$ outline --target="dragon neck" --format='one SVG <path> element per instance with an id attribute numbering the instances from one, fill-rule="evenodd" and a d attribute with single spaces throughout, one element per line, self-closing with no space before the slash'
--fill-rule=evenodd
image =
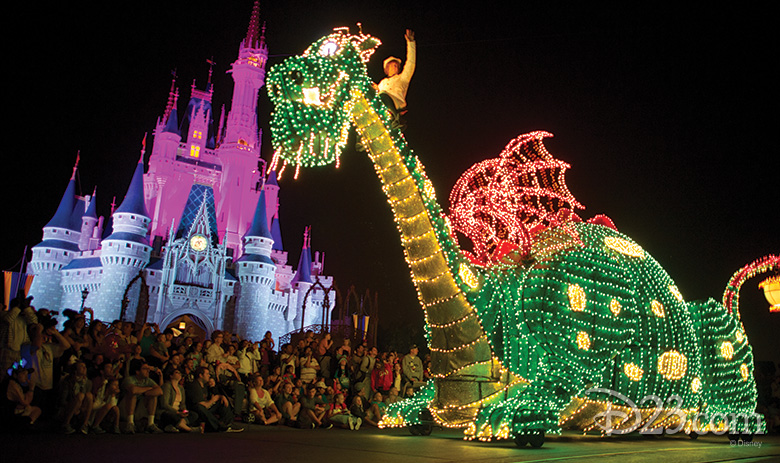
<path id="1" fill-rule="evenodd" d="M 469 302 L 454 269 L 460 252 L 445 231 L 443 225 L 434 223 L 441 215 L 431 187 L 426 187 L 422 166 L 405 145 L 401 136 L 393 137 L 387 127 L 387 122 L 378 100 L 369 101 L 363 94 L 355 92 L 352 96 L 353 103 L 351 117 L 363 144 L 367 149 L 392 209 L 415 287 L 424 312 L 432 360 L 431 373 L 438 378 L 473 370 L 474 365 L 492 365 L 496 363 L 484 331 L 479 322 L 476 310 Z"/>

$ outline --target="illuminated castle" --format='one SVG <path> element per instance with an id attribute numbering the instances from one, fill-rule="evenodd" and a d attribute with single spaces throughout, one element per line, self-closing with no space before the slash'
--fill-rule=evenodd
<path id="1" fill-rule="evenodd" d="M 164 114 L 157 121 L 148 172 L 144 173 L 144 149 L 134 172 L 126 196 L 107 222 L 97 216 L 95 195 L 77 196 L 75 189 L 76 166 L 54 217 L 43 227 L 43 240 L 34 247 L 28 273 L 35 275 L 30 291 L 37 307 L 50 309 L 92 307 L 98 320 L 154 321 L 164 328 L 187 317 L 208 333 L 216 329 L 230 329 L 248 339 L 259 339 L 269 330 L 276 336 L 329 319 L 335 303 L 335 293 L 328 293 L 333 277 L 322 275 L 324 256 L 316 252 L 313 261 L 307 229 L 297 271 L 287 264 L 287 252 L 283 250 L 278 213 L 279 188 L 273 172 L 265 180 L 260 152 L 261 136 L 257 121 L 258 92 L 264 84 L 268 49 L 259 26 L 259 5 L 255 2 L 247 34 L 239 46 L 239 54 L 230 71 L 235 82 L 231 107 L 226 118 L 223 110 L 216 128 L 213 122 L 211 75 L 204 91 L 192 85 L 189 103 L 181 119 L 177 110 L 178 90 L 173 82 Z"/>

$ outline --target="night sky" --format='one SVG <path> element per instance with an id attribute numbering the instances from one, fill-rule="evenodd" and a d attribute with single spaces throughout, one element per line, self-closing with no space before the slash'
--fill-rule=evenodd
<path id="1" fill-rule="evenodd" d="M 686 299 L 720 298 L 728 278 L 740 267 L 765 254 L 780 252 L 776 158 L 777 103 L 777 38 L 767 10 L 730 6 L 682 9 L 652 2 L 614 7 L 525 2 L 499 7 L 490 2 L 308 1 L 285 0 L 260 4 L 272 64 L 299 52 L 334 27 L 362 23 L 364 31 L 384 41 L 368 67 L 376 82 L 382 77 L 381 61 L 390 54 L 405 57 L 404 28 L 416 30 L 419 62 L 408 93 L 409 115 L 408 142 L 423 162 L 441 200 L 446 202 L 453 183 L 473 164 L 498 155 L 508 141 L 522 133 L 543 129 L 556 135 L 545 142 L 549 152 L 573 166 L 566 174 L 570 191 L 587 208 L 579 213 L 584 218 L 607 213 L 621 231 L 634 238 L 667 269 Z M 214 108 L 231 103 L 232 79 L 226 74 L 247 28 L 253 1 L 168 1 L 104 2 L 58 2 L 44 9 L 29 3 L 10 7 L 5 15 L 19 33 L 5 32 L 4 86 L 7 112 L 3 197 L 6 222 L 2 266 L 6 270 L 17 264 L 25 246 L 40 242 L 42 226 L 50 219 L 66 186 L 77 151 L 81 150 L 80 189 L 88 195 L 96 184 L 100 214 L 107 214 L 112 195 L 122 202 L 145 132 L 151 133 L 166 104 L 172 68 L 177 70 L 183 112 L 193 78 L 202 89 L 208 74 L 207 58 L 214 58 Z M 281 180 L 281 222 L 291 262 L 297 262 L 304 225 L 312 225 L 312 247 L 326 253 L 326 271 L 345 292 L 349 285 L 378 292 L 382 324 L 410 329 L 422 327 L 422 318 L 389 208 L 367 157 L 350 149 L 342 157 L 342 166 L 303 171 L 296 182 L 289 176 Z M 747 281 L 741 296 L 743 319 L 759 360 L 775 357 L 780 314 L 770 315 L 756 279 Z M 260 125 L 267 129 L 271 108 L 263 88 L 258 106 Z M 263 155 L 270 159 L 270 137 L 265 133 Z"/>

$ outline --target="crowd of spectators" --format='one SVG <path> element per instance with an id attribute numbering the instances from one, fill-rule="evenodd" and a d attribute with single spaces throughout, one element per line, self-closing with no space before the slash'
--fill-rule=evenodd
<path id="1" fill-rule="evenodd" d="M 162 330 L 153 322 L 141 326 L 117 320 L 110 323 L 94 320 L 88 307 L 81 312 L 63 310 L 63 330 L 58 330 L 60 314 L 30 306 L 31 298 L 15 298 L 8 309 L 0 311 L 0 345 L 2 406 L 0 424 L 13 429 L 54 430 L 68 434 L 83 433 L 240 432 L 245 424 L 289 426 L 304 429 L 339 427 L 358 431 L 362 426 L 377 426 L 388 405 L 412 394 L 429 379 L 428 370 L 415 345 L 402 354 L 393 350 L 381 351 L 365 342 L 353 343 L 351 339 L 335 339 L 328 333 L 318 335 L 310 331 L 293 337 L 294 341 L 277 347 L 270 331 L 260 340 L 241 339 L 237 334 L 216 330 L 206 340 L 198 336 L 192 326 L 182 331 L 170 328 Z"/>

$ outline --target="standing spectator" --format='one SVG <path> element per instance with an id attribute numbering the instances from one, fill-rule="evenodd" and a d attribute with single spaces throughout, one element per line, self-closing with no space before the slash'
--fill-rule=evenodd
<path id="1" fill-rule="evenodd" d="M 361 363 L 360 368 L 361 377 L 364 379 L 355 385 L 356 390 L 362 390 L 365 396 L 369 396 L 371 392 L 371 376 L 376 364 L 376 357 L 378 352 L 376 347 L 372 347 Z"/>
<path id="2" fill-rule="evenodd" d="M 258 371 L 258 362 L 261 358 L 257 343 L 254 344 L 248 340 L 242 340 L 240 344 L 240 348 L 237 354 L 239 365 L 237 370 L 242 379 L 245 383 L 249 383 L 249 379 Z M 264 377 L 269 376 L 267 371 Z"/>
<path id="3" fill-rule="evenodd" d="M 425 384 L 423 380 L 423 368 L 422 361 L 418 356 L 418 348 L 416 344 L 410 347 L 409 354 L 403 357 L 402 366 L 402 374 L 406 383 L 405 388 L 411 387 L 415 390 Z"/>
<path id="4" fill-rule="evenodd" d="M 386 362 L 382 359 L 377 359 L 375 363 L 375 367 L 372 372 L 371 385 L 372 391 L 378 391 L 386 394 L 392 386 L 393 375 L 391 362 Z"/>
<path id="5" fill-rule="evenodd" d="M 163 332 L 156 335 L 156 340 L 150 347 L 150 354 L 147 358 L 149 364 L 157 368 L 162 368 L 168 362 L 170 358 L 167 346 L 166 345 L 166 336 Z"/>
<path id="6" fill-rule="evenodd" d="M 316 358 L 314 358 L 311 347 L 307 346 L 304 350 L 304 354 L 300 360 L 300 365 L 301 369 L 300 374 L 300 379 L 306 384 L 313 383 L 317 376 L 317 373 L 320 369 L 320 365 Z"/>
<path id="7" fill-rule="evenodd" d="M 264 336 L 263 341 L 266 341 L 268 349 L 273 352 L 275 348 L 275 344 L 271 331 L 267 331 Z"/>
<path id="8" fill-rule="evenodd" d="M 30 332 L 31 344 L 29 365 L 34 369 L 32 380 L 35 385 L 35 402 L 40 405 L 45 415 L 51 413 L 56 409 L 56 395 L 57 371 L 55 371 L 55 361 L 61 357 L 70 346 L 67 340 L 52 326 L 46 328 L 41 324 L 30 325 Z M 52 343 L 52 338 L 56 339 L 58 343 Z"/>
<path id="9" fill-rule="evenodd" d="M 21 359 L 21 348 L 22 344 L 30 343 L 30 338 L 28 332 L 28 325 L 39 323 L 34 310 L 30 305 L 31 297 L 25 298 L 17 297 L 10 302 L 11 309 L 0 311 L 0 379 L 5 377 L 7 371 L 13 364 Z"/>
<path id="10" fill-rule="evenodd" d="M 280 364 L 282 368 L 282 372 L 285 373 L 287 372 L 287 367 L 290 366 L 292 367 L 292 374 L 295 375 L 295 371 L 299 363 L 298 358 L 295 354 L 293 347 L 291 344 L 288 343 L 282 346 L 282 352 L 280 356 Z"/>
<path id="11" fill-rule="evenodd" d="M 224 333 L 216 329 L 212 334 L 212 344 L 208 348 L 205 355 L 207 363 L 212 364 L 218 361 L 225 361 L 227 355 L 222 345 L 224 338 Z"/>
<path id="12" fill-rule="evenodd" d="M 134 375 L 129 376 L 124 380 L 123 387 L 126 394 L 125 400 L 127 419 L 126 433 L 131 434 L 136 432 L 134 418 L 139 400 L 143 399 L 148 415 L 148 420 L 146 432 L 151 433 L 160 433 L 163 431 L 158 427 L 154 423 L 158 397 L 162 395 L 162 389 L 155 381 L 150 378 L 150 373 L 153 367 L 147 363 L 143 363 Z M 159 368 L 153 370 L 159 375 L 161 375 Z"/>

